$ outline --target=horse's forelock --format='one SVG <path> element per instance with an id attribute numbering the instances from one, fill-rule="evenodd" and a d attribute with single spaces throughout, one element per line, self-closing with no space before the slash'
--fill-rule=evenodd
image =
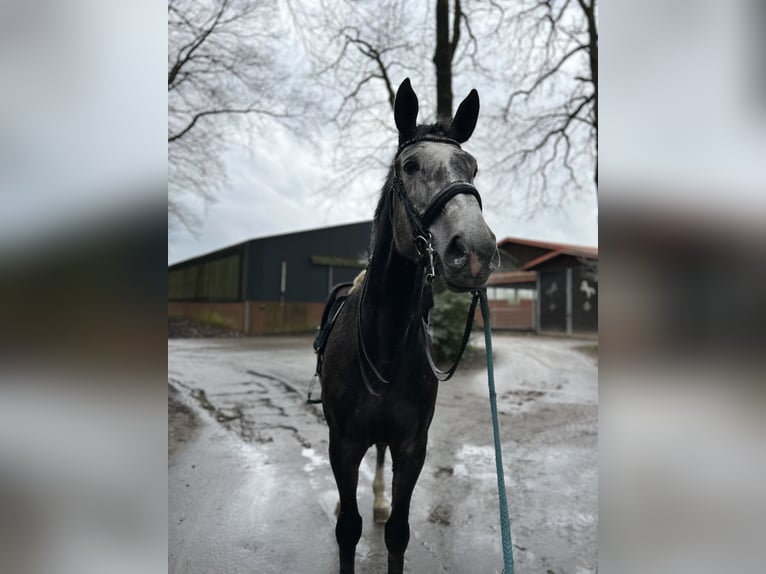
<path id="1" fill-rule="evenodd" d="M 449 125 L 442 122 L 438 122 L 434 124 L 422 125 L 417 126 L 414 136 L 410 139 L 415 139 L 426 136 L 436 136 L 449 137 Z"/>

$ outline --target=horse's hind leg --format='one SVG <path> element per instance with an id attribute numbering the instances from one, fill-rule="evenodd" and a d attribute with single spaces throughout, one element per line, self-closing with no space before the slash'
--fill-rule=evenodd
<path id="1" fill-rule="evenodd" d="M 408 520 L 412 493 L 424 463 L 426 453 L 427 437 L 423 437 L 405 445 L 391 445 L 391 452 L 393 463 L 393 474 L 392 505 L 391 514 L 385 528 L 385 540 L 388 551 L 388 574 L 402 574 L 404 565 L 404 556 L 409 540 L 410 532 Z"/>
<path id="2" fill-rule="evenodd" d="M 355 548 L 361 536 L 362 528 L 362 518 L 358 511 L 356 495 L 359 465 L 367 447 L 355 443 L 342 441 L 331 433 L 330 440 L 330 460 L 339 494 L 339 511 L 336 524 L 336 538 L 339 548 L 340 574 L 353 574 L 354 568 Z"/>
<path id="3" fill-rule="evenodd" d="M 377 451 L 377 455 L 375 477 L 373 483 L 374 502 L 373 511 L 374 521 L 379 524 L 384 524 L 388 520 L 390 513 L 390 507 L 384 493 L 385 485 L 384 470 L 386 445 L 381 443 L 376 444 Z"/>

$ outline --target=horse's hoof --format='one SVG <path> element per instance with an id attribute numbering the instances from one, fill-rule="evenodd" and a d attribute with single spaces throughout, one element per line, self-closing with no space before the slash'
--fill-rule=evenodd
<path id="1" fill-rule="evenodd" d="M 385 506 L 375 507 L 373 508 L 374 518 L 374 522 L 378 524 L 385 524 L 390 516 L 390 506 L 386 505 Z"/>

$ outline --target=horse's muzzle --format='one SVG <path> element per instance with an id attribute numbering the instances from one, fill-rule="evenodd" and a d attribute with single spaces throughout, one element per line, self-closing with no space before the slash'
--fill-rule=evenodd
<path id="1" fill-rule="evenodd" d="M 445 281 L 450 289 L 456 291 L 467 291 L 485 285 L 491 273 L 499 267 L 500 257 L 495 241 L 494 235 L 490 234 L 489 238 L 480 242 L 470 241 L 458 235 L 451 239 L 442 257 L 442 261 Z"/>

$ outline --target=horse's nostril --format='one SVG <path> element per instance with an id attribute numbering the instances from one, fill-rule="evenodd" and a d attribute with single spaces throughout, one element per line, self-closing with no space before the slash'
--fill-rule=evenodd
<path id="1" fill-rule="evenodd" d="M 470 250 L 464 241 L 460 236 L 455 236 L 450 240 L 445 253 L 447 263 L 454 267 L 459 267 L 466 264 L 469 256 Z"/>

